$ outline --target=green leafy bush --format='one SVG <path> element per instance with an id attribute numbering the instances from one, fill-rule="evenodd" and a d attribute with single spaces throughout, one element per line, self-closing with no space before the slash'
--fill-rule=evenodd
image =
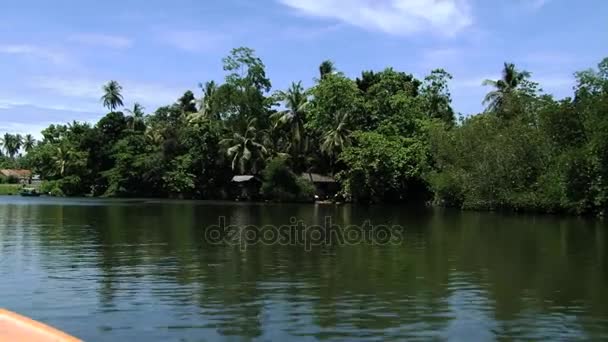
<path id="1" fill-rule="evenodd" d="M 263 197 L 267 199 L 281 202 L 288 201 L 311 201 L 314 196 L 314 186 L 308 181 L 298 177 L 289 169 L 284 158 L 277 157 L 269 162 L 262 173 L 263 179 L 263 183 L 260 192 Z"/>

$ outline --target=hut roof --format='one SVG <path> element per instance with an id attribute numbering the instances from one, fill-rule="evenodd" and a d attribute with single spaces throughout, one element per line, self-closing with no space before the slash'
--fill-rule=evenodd
<path id="1" fill-rule="evenodd" d="M 253 180 L 258 180 L 256 176 L 252 175 L 237 175 L 232 178 L 232 182 L 238 182 L 236 183 L 247 182 Z"/>
<path id="2" fill-rule="evenodd" d="M 11 177 L 11 176 L 19 178 L 29 178 L 33 175 L 31 170 L 21 169 L 0 169 L 0 175 L 2 175 L 6 177 Z"/>

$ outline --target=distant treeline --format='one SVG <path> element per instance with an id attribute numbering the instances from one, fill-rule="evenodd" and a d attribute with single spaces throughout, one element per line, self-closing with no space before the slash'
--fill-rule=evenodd
<path id="1" fill-rule="evenodd" d="M 285 90 L 273 92 L 262 61 L 249 48 L 237 48 L 223 60 L 226 76 L 223 83 L 208 82 L 200 85 L 203 94 L 199 97 L 189 90 L 174 103 L 147 114 L 138 103 L 131 109 L 123 109 L 122 87 L 114 80 L 103 86 L 101 102 L 110 112 L 95 124 L 75 122 L 65 125 L 53 125 L 42 131 L 42 141 L 6 134 L 3 140 L 5 154 L 2 167 L 32 168 L 44 180 L 43 189 L 62 195 L 185 197 L 205 199 L 225 198 L 232 176 L 238 174 L 260 175 L 264 179 L 267 199 L 291 199 L 310 195 L 310 186 L 294 179 L 303 171 L 335 176 L 341 185 L 340 198 L 347 201 L 364 202 L 404 201 L 437 204 L 472 209 L 505 209 L 602 215 L 608 203 L 608 58 L 599 64 L 599 69 L 577 72 L 573 97 L 560 100 L 544 93 L 528 72 L 519 70 L 512 64 L 504 63 L 502 79 L 483 82 L 490 90 L 484 100 L 486 111 L 456 120 L 447 83 L 452 77 L 444 70 L 434 70 L 422 80 L 391 68 L 380 71 L 365 71 L 356 79 L 348 78 L 329 61 L 322 62 L 314 86 L 306 90 L 299 81 Z"/>

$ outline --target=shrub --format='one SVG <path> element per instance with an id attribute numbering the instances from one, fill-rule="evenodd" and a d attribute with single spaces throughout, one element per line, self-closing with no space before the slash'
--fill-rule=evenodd
<path id="1" fill-rule="evenodd" d="M 66 195 L 64 193 L 60 186 L 60 181 L 52 180 L 54 181 L 45 181 L 40 185 L 40 189 L 39 190 L 41 193 L 48 194 L 52 196 L 62 197 Z"/>
<path id="2" fill-rule="evenodd" d="M 263 177 L 263 183 L 260 192 L 263 197 L 267 199 L 281 202 L 292 201 L 309 201 L 313 199 L 314 195 L 314 188 L 311 183 L 296 176 L 287 166 L 285 159 L 279 157 L 270 161 L 262 173 Z"/>

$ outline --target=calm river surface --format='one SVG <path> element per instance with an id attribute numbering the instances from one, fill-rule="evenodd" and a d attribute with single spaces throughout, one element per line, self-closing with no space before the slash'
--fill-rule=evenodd
<path id="1" fill-rule="evenodd" d="M 272 205 L 231 203 L 0 197 L 0 305 L 57 327 L 88 341 L 258 341 L 322 340 L 343 341 L 366 340 L 603 340 L 608 339 L 608 223 L 597 220 L 406 208 L 397 206 Z M 361 224 L 368 219 L 374 224 L 403 225 L 403 242 L 384 245 L 368 243 L 337 246 L 313 246 L 309 252 L 303 245 L 249 245 L 244 248 L 226 244 L 217 245 L 204 241 L 206 227 L 217 223 L 220 215 L 232 224 L 285 225 L 293 216 L 309 224 L 322 223 L 328 215 L 337 225 Z"/>

